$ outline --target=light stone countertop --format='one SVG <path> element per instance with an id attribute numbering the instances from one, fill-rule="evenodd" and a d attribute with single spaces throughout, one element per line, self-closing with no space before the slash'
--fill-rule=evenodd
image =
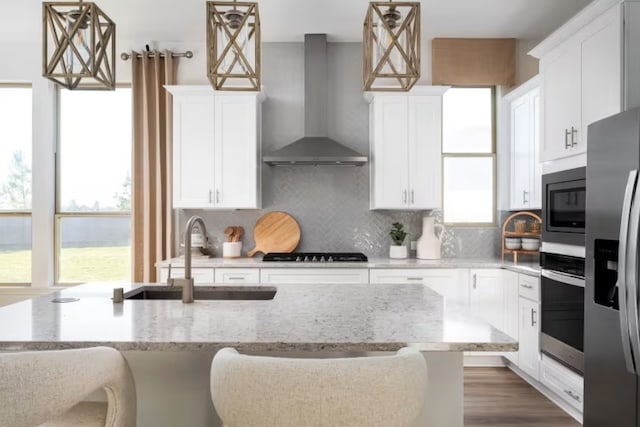
<path id="1" fill-rule="evenodd" d="M 474 269 L 489 268 L 503 268 L 528 275 L 539 276 L 540 268 L 538 263 L 528 262 L 522 262 L 515 264 L 509 261 L 503 261 L 499 259 L 463 259 L 453 258 L 437 260 L 422 260 L 413 258 L 403 259 L 377 258 L 369 258 L 369 262 L 335 262 L 331 263 L 309 262 L 263 262 L 261 257 L 249 258 L 245 257 L 232 259 L 222 258 L 192 257 L 192 267 L 227 268 L 357 268 L 380 269 L 407 269 L 418 268 L 422 269 L 437 268 L 470 268 Z M 158 262 L 156 267 L 168 267 L 170 263 L 172 267 L 184 267 L 184 257 L 177 257 L 169 260 Z"/>
<path id="2" fill-rule="evenodd" d="M 93 283 L 79 286 L 0 308 L 0 351 L 46 350 L 106 345 L 124 351 L 148 350 L 165 351 L 214 351 L 230 345 L 242 352 L 291 351 L 394 351 L 409 344 L 423 351 L 515 351 L 519 347 L 517 341 L 483 321 L 463 312 L 447 308 L 441 295 L 421 285 L 364 284 L 360 285 L 321 285 L 293 284 L 269 286 L 278 288 L 275 298 L 269 301 L 211 301 L 197 300 L 192 304 L 166 300 L 126 300 L 118 305 L 111 302 L 113 287 L 124 287 L 125 293 L 143 284 Z M 80 301 L 65 303 L 52 303 L 54 297 L 76 297 Z"/>

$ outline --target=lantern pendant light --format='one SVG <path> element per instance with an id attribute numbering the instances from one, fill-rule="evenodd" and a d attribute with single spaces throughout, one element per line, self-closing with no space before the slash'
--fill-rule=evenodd
<path id="1" fill-rule="evenodd" d="M 207 75 L 215 90 L 242 91 L 260 91 L 260 82 L 261 61 L 260 54 L 260 22 L 258 4 L 254 2 L 232 1 L 207 1 Z"/>
<path id="2" fill-rule="evenodd" d="M 370 2 L 364 22 L 363 39 L 363 78 L 365 91 L 409 91 L 420 78 L 420 2 L 396 2 L 388 1 L 386 2 Z"/>
<path id="3" fill-rule="evenodd" d="M 68 89 L 98 89 L 115 90 L 115 24 L 94 2 L 43 2 L 43 76 Z"/>

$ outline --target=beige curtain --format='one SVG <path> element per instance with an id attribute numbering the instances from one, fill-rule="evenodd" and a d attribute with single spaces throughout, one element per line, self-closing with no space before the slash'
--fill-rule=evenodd
<path id="1" fill-rule="evenodd" d="M 164 52 L 164 58 L 157 52 L 144 52 L 139 59 L 136 54 L 132 55 L 133 129 L 133 162 L 132 225 L 133 243 L 132 247 L 133 267 L 133 280 L 139 282 L 156 282 L 155 262 L 171 257 L 173 252 L 172 211 L 172 171 L 172 106 L 171 95 L 164 89 L 163 85 L 172 85 L 175 81 L 175 65 L 171 52 Z"/>

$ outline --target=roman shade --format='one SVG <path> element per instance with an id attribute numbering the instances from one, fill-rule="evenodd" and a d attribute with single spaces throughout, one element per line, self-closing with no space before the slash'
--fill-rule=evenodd
<path id="1" fill-rule="evenodd" d="M 516 40 L 511 38 L 499 39 L 459 38 L 435 38 L 432 42 L 432 84 L 437 85 L 470 86 L 491 86 L 498 85 L 511 86 L 515 85 L 515 54 Z"/>

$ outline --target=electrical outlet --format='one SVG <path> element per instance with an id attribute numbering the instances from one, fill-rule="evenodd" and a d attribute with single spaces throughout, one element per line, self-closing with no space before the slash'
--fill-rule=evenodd
<path id="1" fill-rule="evenodd" d="M 416 250 L 417 248 L 417 241 L 410 241 L 410 250 Z"/>

